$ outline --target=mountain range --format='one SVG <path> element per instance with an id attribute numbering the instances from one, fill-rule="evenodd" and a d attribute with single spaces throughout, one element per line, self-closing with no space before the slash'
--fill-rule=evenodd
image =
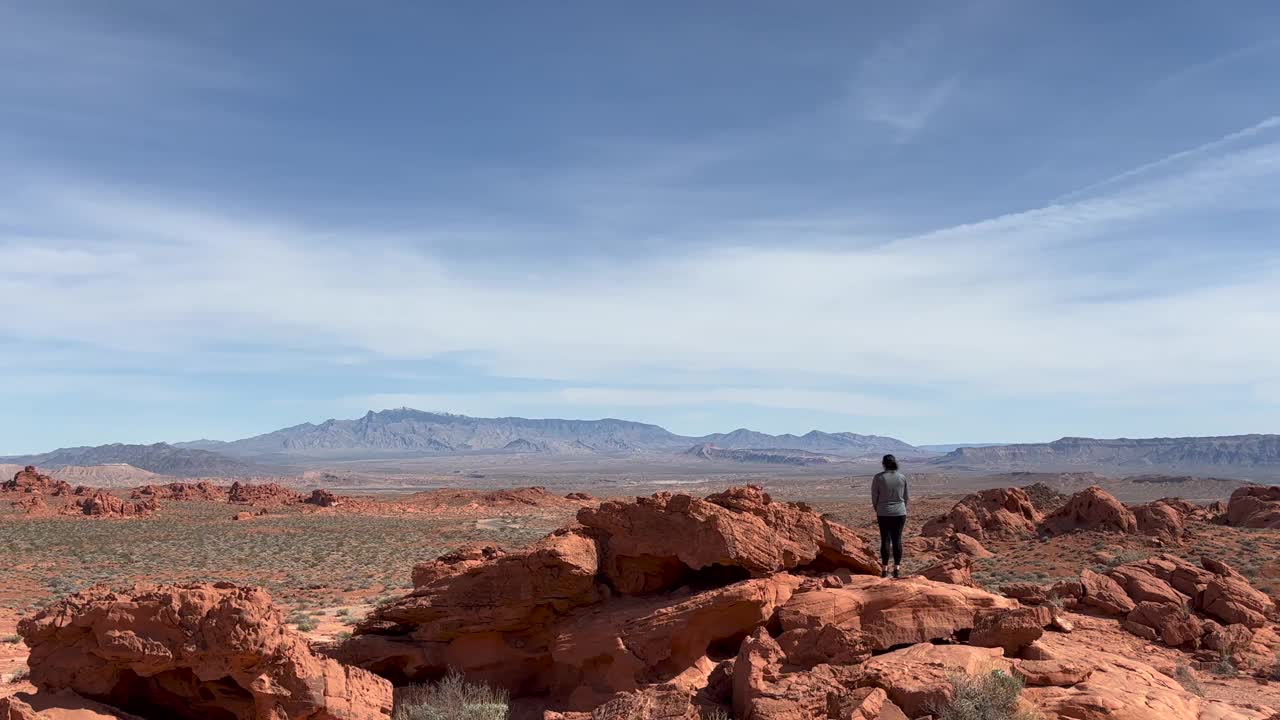
<path id="1" fill-rule="evenodd" d="M 656 425 L 617 419 L 583 420 L 474 417 L 401 408 L 367 413 L 360 418 L 302 424 L 235 441 L 199 440 L 189 442 L 64 448 L 41 454 L 0 458 L 0 462 L 37 465 L 52 468 L 123 463 L 157 474 L 186 477 L 242 477 L 288 472 L 333 461 L 481 454 L 534 455 L 552 457 L 575 455 L 635 456 L 657 461 L 664 457 L 758 464 L 816 465 L 853 460 L 871 461 L 886 453 L 955 470 L 1069 470 L 1117 468 L 1181 469 L 1223 468 L 1261 468 L 1280 473 L 1280 435 L 1131 439 L 1100 439 L 1069 437 L 1047 443 L 916 447 L 892 437 L 841 432 L 772 435 L 746 429 L 697 437 L 678 435 Z"/>
<path id="2" fill-rule="evenodd" d="M 1030 468 L 1055 469 L 1110 467 L 1124 468 L 1145 467 L 1172 468 L 1194 468 L 1280 466 L 1280 434 L 1253 434 L 1234 436 L 1131 439 L 1102 439 L 1075 437 L 1065 437 L 1052 442 L 978 447 L 960 447 L 931 462 L 938 465 L 979 469 L 996 468 Z"/>

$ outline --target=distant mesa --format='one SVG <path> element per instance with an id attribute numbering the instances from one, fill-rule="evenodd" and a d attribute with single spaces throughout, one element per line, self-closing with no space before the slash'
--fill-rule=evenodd
<path id="1" fill-rule="evenodd" d="M 178 447 L 165 443 L 146 445 L 129 445 L 116 443 L 102 446 L 65 448 L 42 454 L 4 458 L 8 462 L 36 465 L 54 470 L 71 466 L 114 466 L 123 472 L 125 465 L 154 474 L 179 477 L 222 476 L 226 477 L 250 475 L 263 470 L 243 461 L 210 451 Z"/>
<path id="2" fill-rule="evenodd" d="M 1280 465 L 1280 435 L 1253 434 L 1235 436 L 1131 439 L 1102 439 L 1067 437 L 1048 443 L 1019 444 L 979 447 L 961 447 L 931 462 L 938 465 L 975 468 L 1008 467 L 1064 468 L 1077 467 L 1177 467 L 1200 468 L 1227 466 L 1236 467 L 1269 466 Z"/>
<path id="3" fill-rule="evenodd" d="M 804 466 L 826 464 L 837 462 L 843 459 L 800 450 L 771 448 L 757 449 L 732 449 L 719 447 L 710 443 L 702 443 L 685 450 L 685 455 L 704 460 L 712 460 L 749 463 Z"/>

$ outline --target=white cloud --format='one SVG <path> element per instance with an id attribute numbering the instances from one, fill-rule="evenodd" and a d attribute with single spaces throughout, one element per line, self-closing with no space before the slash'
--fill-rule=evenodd
<path id="1" fill-rule="evenodd" d="M 278 348 L 333 357 L 420 358 L 459 353 L 494 374 L 562 380 L 585 388 L 644 383 L 663 388 L 686 373 L 717 377 L 689 395 L 669 390 L 579 390 L 558 399 L 583 406 L 677 404 L 685 396 L 715 402 L 885 415 L 903 407 L 874 396 L 819 392 L 811 379 L 829 377 L 833 388 L 865 383 L 966 388 L 978 393 L 1147 398 L 1177 387 L 1253 383 L 1271 379 L 1280 341 L 1280 269 L 1275 258 L 1246 258 L 1226 277 L 1184 279 L 1164 274 L 1158 255 L 1128 268 L 1101 267 L 1095 254 L 1109 243 L 1161 242 L 1185 216 L 1211 213 L 1224 203 L 1274 212 L 1275 181 L 1280 174 L 1280 144 L 1261 144 L 1161 176 L 1095 198 L 1034 209 L 873 246 L 820 250 L 787 248 L 785 223 L 771 248 L 720 248 L 614 262 L 548 264 L 532 278 L 492 264 L 452 263 L 413 248 L 413 238 L 371 237 L 357 230 L 325 230 L 180 207 L 157 198 L 118 196 L 69 183 L 46 186 L 30 214 L 76 230 L 55 236 L 95 238 L 94 242 L 0 235 L 0 262 L 22 270 L 8 276 L 0 304 L 0 334 L 35 341 L 84 343 L 102 356 L 148 352 L 160 361 L 229 346 Z M 1211 237 L 1182 243 L 1218 262 L 1234 258 Z"/>

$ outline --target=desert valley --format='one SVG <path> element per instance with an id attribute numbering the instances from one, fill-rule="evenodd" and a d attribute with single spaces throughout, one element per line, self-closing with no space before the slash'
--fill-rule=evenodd
<path id="1" fill-rule="evenodd" d="M 1280 436 L 1139 440 L 1065 439 L 1040 445 L 926 448 L 889 437 L 820 433 L 774 436 L 744 430 L 693 439 L 640 423 L 472 418 L 401 409 L 288 429 L 241 441 L 77 448 L 5 459 L 0 508 L 6 565 L 0 596 L 0 718 L 418 718 L 452 685 L 473 687 L 467 717 L 781 719 L 1041 717 L 1199 720 L 1280 717 L 1280 486 Z M 881 453 L 902 457 L 913 491 L 902 579 L 881 579 L 869 485 Z"/>

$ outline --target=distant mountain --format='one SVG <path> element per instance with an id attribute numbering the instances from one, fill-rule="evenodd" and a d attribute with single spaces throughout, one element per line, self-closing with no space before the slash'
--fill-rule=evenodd
<path id="1" fill-rule="evenodd" d="M 156 474 L 183 477 L 254 475 L 259 469 L 242 461 L 205 450 L 176 447 L 165 442 L 151 445 L 135 445 L 115 444 L 93 447 L 64 448 L 41 454 L 4 458 L 0 458 L 2 462 L 24 465 L 30 464 L 49 469 L 57 469 L 72 466 L 88 466 L 124 464 Z"/>
<path id="2" fill-rule="evenodd" d="M 1048 443 L 1020 444 L 980 447 L 961 447 L 931 462 L 935 464 L 956 467 L 987 468 L 1032 467 L 1036 468 L 1099 467 L 1205 468 L 1222 466 L 1243 467 L 1280 466 L 1280 434 L 1213 437 L 1155 438 L 1143 439 L 1100 439 L 1067 437 Z"/>
<path id="3" fill-rule="evenodd" d="M 889 452 L 911 453 L 915 448 L 894 438 L 848 433 L 824 433 L 815 430 L 802 436 L 788 434 L 775 436 L 743 429 L 699 438 L 677 435 L 655 425 L 616 419 L 584 420 L 504 418 L 480 418 L 402 408 L 368 413 L 359 419 L 341 420 L 331 419 L 319 424 L 306 423 L 250 438 L 226 443 L 205 440 L 178 444 L 184 448 L 203 449 L 243 458 L 318 455 L 337 452 L 360 454 L 384 453 L 439 454 L 498 451 L 553 454 L 664 452 L 677 452 L 694 444 L 709 443 L 723 449 L 788 449 L 852 456 Z"/>
<path id="4" fill-rule="evenodd" d="M 762 464 L 777 464 L 803 466 L 825 464 L 842 461 L 841 459 L 801 450 L 781 448 L 741 449 L 722 448 L 710 443 L 701 443 L 685 451 L 684 455 L 700 459 Z"/>
<path id="5" fill-rule="evenodd" d="M 788 449 L 845 455 L 867 455 L 893 453 L 915 453 L 917 448 L 895 438 L 875 435 L 861 435 L 847 432 L 829 433 L 814 430 L 800 436 L 785 434 L 775 436 L 742 428 L 726 434 L 713 434 L 698 439 L 703 443 L 709 443 L 724 449 Z"/>
<path id="6" fill-rule="evenodd" d="M 1001 445 L 1004 443 L 957 443 L 955 444 L 938 444 L 918 445 L 916 449 L 934 453 L 948 453 L 961 448 L 971 448 L 992 447 Z"/>

